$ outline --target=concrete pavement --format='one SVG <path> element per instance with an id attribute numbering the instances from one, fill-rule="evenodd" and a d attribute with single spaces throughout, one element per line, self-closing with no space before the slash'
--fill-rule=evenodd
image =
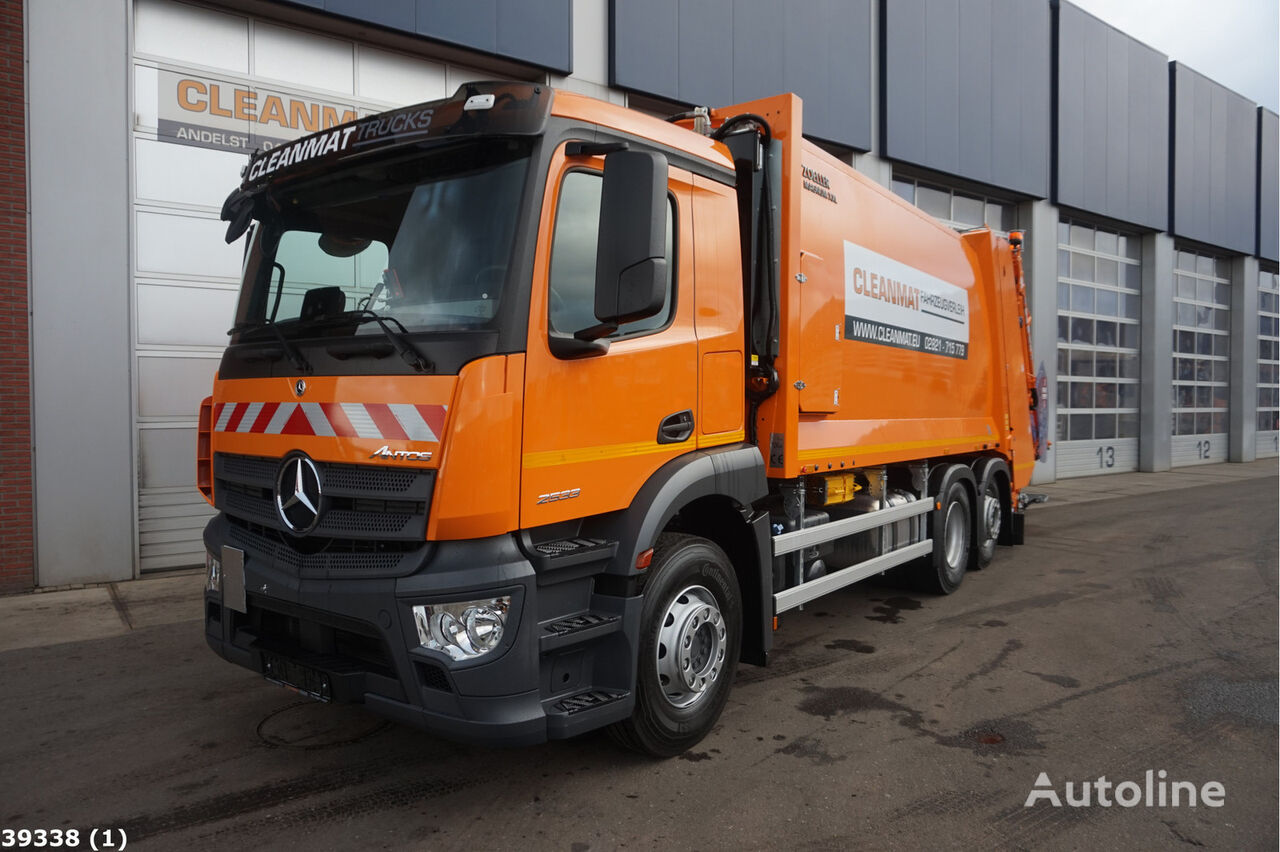
<path id="1" fill-rule="evenodd" d="M 199 573 L 107 587 L 22 597 L 32 629 L 55 628 L 50 644 L 0 651 L 0 767 L 0 829 L 111 829 L 138 849 L 425 849 L 504 848 L 563 850 L 630 849 L 825 850 L 950 848 L 1043 849 L 1277 848 L 1277 543 L 1280 521 L 1274 464 L 1170 474 L 1132 496 L 1083 500 L 1125 488 L 1124 478 L 1041 489 L 1057 499 L 1028 513 L 1026 546 L 1000 549 L 991 568 L 975 573 L 949 598 L 919 595 L 887 582 L 856 583 L 783 618 L 768 667 L 740 667 L 724 715 L 710 736 L 681 758 L 657 762 L 621 752 L 602 734 L 511 751 L 462 745 L 383 720 L 359 706 L 307 701 L 209 653 L 192 602 L 199 600 Z M 1066 797 L 1098 778 L 1136 793 L 1151 774 L 1203 790 L 1215 784 L 1225 792 L 1223 806 L 1026 805 L 1033 789 Z M 58 626 L 109 611 L 118 619 L 84 641 L 68 641 Z"/>
<path id="2" fill-rule="evenodd" d="M 1051 498 L 1045 506 L 1068 504 L 1178 490 L 1191 492 L 1199 488 L 1265 477 L 1277 480 L 1278 466 L 1276 457 L 1248 463 L 1219 463 L 1185 467 L 1166 472 L 1152 473 L 1140 472 L 1090 476 L 1061 480 L 1051 484 L 1029 486 L 1026 491 L 1036 493 L 1043 493 Z"/>
<path id="3" fill-rule="evenodd" d="M 202 612 L 203 568 L 165 576 L 62 591 L 40 592 L 0 598 L 0 652 L 123 635 L 145 627 L 199 620 Z"/>

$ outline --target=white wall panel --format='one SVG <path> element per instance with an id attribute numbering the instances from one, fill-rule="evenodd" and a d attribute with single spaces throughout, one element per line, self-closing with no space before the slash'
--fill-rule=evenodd
<path id="1" fill-rule="evenodd" d="M 144 489 L 171 487 L 189 487 L 194 491 L 194 477 L 196 442 L 196 429 L 194 425 L 190 428 L 180 427 L 139 428 L 139 486 Z"/>
<path id="2" fill-rule="evenodd" d="M 213 377 L 218 368 L 218 357 L 176 357 L 172 355 L 148 355 L 144 353 L 137 361 L 138 413 L 141 418 L 189 419 L 197 416 L 201 400 L 212 392 Z"/>
<path id="3" fill-rule="evenodd" d="M 215 218 L 204 218 L 144 211 L 138 211 L 136 218 L 137 257 L 137 271 L 164 274 L 181 274 L 204 278 L 238 278 L 242 267 L 243 247 L 241 243 L 230 245 L 225 243 L 226 224 Z"/>
<path id="4" fill-rule="evenodd" d="M 142 139 L 137 139 L 135 145 L 136 198 L 140 201 L 153 201 L 220 208 L 227 196 L 240 182 L 240 171 L 249 159 L 243 154 Z"/>
<path id="5" fill-rule="evenodd" d="M 233 323 L 238 291 L 230 288 L 221 289 L 209 287 L 183 286 L 150 282 L 140 282 L 137 286 L 137 342 L 142 345 L 185 345 L 225 347 L 228 341 L 226 331 Z"/>
<path id="6" fill-rule="evenodd" d="M 159 109 L 158 97 L 159 73 L 155 67 L 143 65 L 134 65 L 134 126 L 139 129 L 154 130 L 158 127 Z"/>
<path id="7" fill-rule="evenodd" d="M 491 72 L 487 73 L 483 71 L 466 67 L 450 65 L 447 69 L 447 82 L 446 91 L 450 95 L 458 89 L 463 83 L 490 80 L 494 76 Z"/>
<path id="8" fill-rule="evenodd" d="M 248 20 L 243 17 L 163 0 L 134 0 L 134 35 L 136 52 L 178 60 L 186 64 L 195 64 L 248 73 Z"/>
<path id="9" fill-rule="evenodd" d="M 349 94 L 353 94 L 354 68 L 353 45 L 349 42 L 257 22 L 254 29 L 253 51 L 254 63 L 254 76 L 288 82 L 310 89 L 320 89 Z"/>
<path id="10" fill-rule="evenodd" d="M 1259 431 L 1255 433 L 1255 458 L 1262 458 L 1275 457 L 1280 454 L 1280 432 L 1272 431 Z"/>
<path id="11" fill-rule="evenodd" d="M 357 49 L 358 65 L 358 97 L 399 105 L 407 105 L 446 97 L 449 93 L 446 88 L 446 69 L 443 65 L 360 45 Z"/>

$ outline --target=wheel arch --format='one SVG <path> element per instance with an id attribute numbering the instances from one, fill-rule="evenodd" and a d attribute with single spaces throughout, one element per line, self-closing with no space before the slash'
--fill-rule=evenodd
<path id="1" fill-rule="evenodd" d="M 934 466 L 930 472 L 929 479 L 929 499 L 935 500 L 935 511 L 938 511 L 937 498 L 943 493 L 957 480 L 963 482 L 968 492 L 971 502 L 976 499 L 978 483 L 973 469 L 968 465 L 962 462 L 944 462 Z"/>
<path id="2" fill-rule="evenodd" d="M 682 532 L 694 534 L 713 542 L 725 552 L 737 578 L 743 606 L 743 637 L 740 660 L 758 665 L 765 665 L 772 636 L 771 624 L 772 618 L 771 573 L 760 570 L 762 549 L 756 534 L 756 525 L 766 534 L 765 545 L 767 549 L 767 518 L 762 515 L 760 523 L 753 525 L 743 518 L 738 506 L 725 495 L 708 495 L 691 501 L 669 520 L 661 532 Z M 761 582 L 765 576 L 769 582 Z"/>
<path id="3" fill-rule="evenodd" d="M 610 573 L 635 576 L 637 559 L 656 542 L 661 532 L 676 531 L 699 535 L 717 544 L 730 557 L 744 604 L 741 661 L 764 665 L 772 640 L 772 574 L 767 513 L 755 510 L 754 503 L 768 493 L 764 465 L 758 449 L 748 444 L 692 452 L 664 464 L 641 488 L 627 510 L 617 514 L 610 525 L 610 535 L 618 541 L 618 552 L 610 567 Z"/>
<path id="4" fill-rule="evenodd" d="M 999 457 L 983 457 L 973 462 L 973 469 L 976 482 L 976 491 L 979 495 L 984 493 L 987 480 L 995 478 L 1001 502 L 1001 527 L 998 544 L 1011 544 L 1012 542 L 1008 540 L 1012 523 L 1012 477 L 1008 461 Z M 975 526 L 977 516 L 975 512 Z"/>

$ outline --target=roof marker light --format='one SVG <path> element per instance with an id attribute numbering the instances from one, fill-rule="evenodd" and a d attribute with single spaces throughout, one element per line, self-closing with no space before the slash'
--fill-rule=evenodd
<path id="1" fill-rule="evenodd" d="M 470 96 L 465 103 L 463 107 L 464 111 L 487 110 L 493 108 L 495 101 L 495 95 L 491 93 Z"/>

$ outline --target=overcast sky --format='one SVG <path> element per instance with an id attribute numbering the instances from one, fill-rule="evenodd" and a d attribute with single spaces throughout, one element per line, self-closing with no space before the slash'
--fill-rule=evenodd
<path id="1" fill-rule="evenodd" d="M 1272 111 L 1280 110 L 1280 0 L 1069 0 L 1074 4 L 1152 47 Z"/>

